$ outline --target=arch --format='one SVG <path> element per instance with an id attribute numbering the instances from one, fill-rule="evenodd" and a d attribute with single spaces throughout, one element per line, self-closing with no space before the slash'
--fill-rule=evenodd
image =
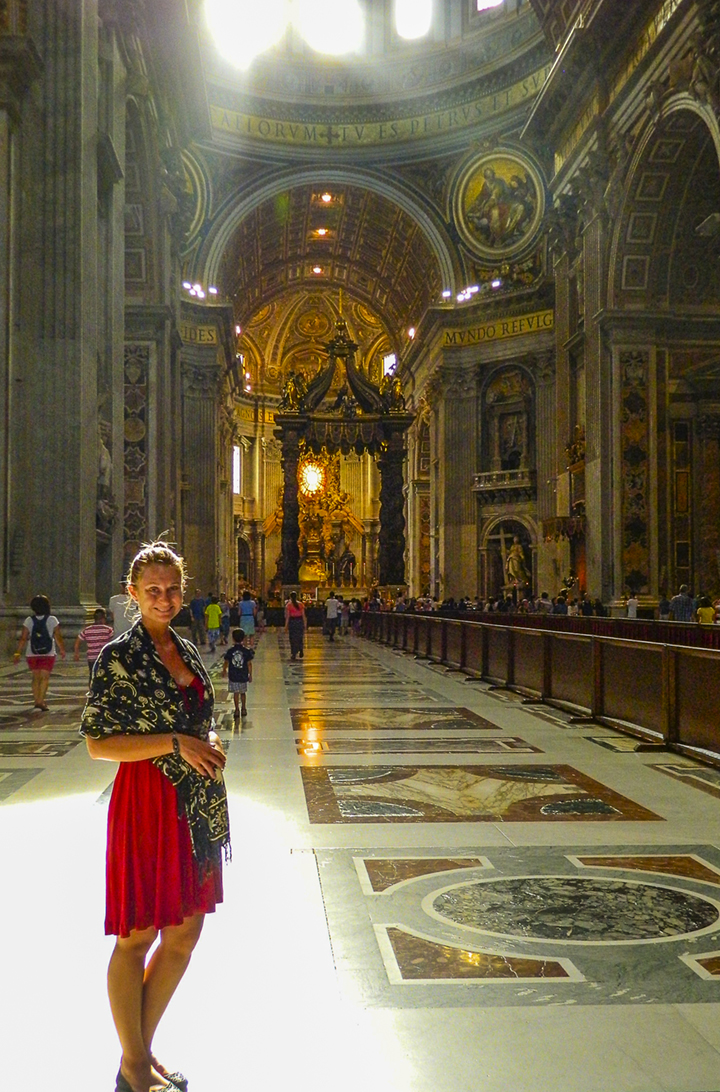
<path id="1" fill-rule="evenodd" d="M 614 310 L 630 310 L 643 308 L 666 298 L 668 292 L 671 256 L 677 252 L 677 226 L 689 196 L 698 196 L 692 185 L 694 172 L 710 141 L 714 149 L 720 178 L 720 127 L 712 109 L 685 91 L 663 100 L 659 114 L 648 122 L 637 142 L 627 173 L 622 203 L 614 225 L 608 267 L 608 307 Z M 692 163 L 689 171 L 672 173 L 677 162 Z"/>
<path id="2" fill-rule="evenodd" d="M 531 547 L 535 549 L 541 541 L 540 529 L 535 520 L 525 513 L 513 512 L 492 516 L 483 525 L 480 544 L 480 549 L 486 549 L 490 538 L 495 530 L 503 523 L 516 523 L 520 525 L 528 532 Z"/>
<path id="3" fill-rule="evenodd" d="M 512 512 L 493 516 L 484 524 L 480 538 L 479 549 L 481 560 L 481 587 L 483 595 L 499 595 L 508 584 L 508 579 L 505 567 L 506 556 L 501 553 L 501 547 L 498 542 L 499 537 L 496 533 L 501 526 L 505 524 L 507 534 L 506 545 L 512 545 L 512 538 L 517 535 L 525 549 L 530 551 L 530 557 L 525 557 L 526 567 L 529 577 L 530 588 L 534 591 L 537 581 L 536 551 L 540 538 L 538 526 L 532 518 L 525 513 Z"/>
<path id="4" fill-rule="evenodd" d="M 463 273 L 462 263 L 438 212 L 429 208 L 425 200 L 408 187 L 365 169 L 350 166 L 338 168 L 308 167 L 287 169 L 273 174 L 264 182 L 258 181 L 252 191 L 232 197 L 219 209 L 202 245 L 195 256 L 189 276 L 211 285 L 217 280 L 223 255 L 235 231 L 246 216 L 266 201 L 288 190 L 303 185 L 329 186 L 340 185 L 366 189 L 386 199 L 400 208 L 417 223 L 437 261 L 443 286 L 454 293 Z"/>

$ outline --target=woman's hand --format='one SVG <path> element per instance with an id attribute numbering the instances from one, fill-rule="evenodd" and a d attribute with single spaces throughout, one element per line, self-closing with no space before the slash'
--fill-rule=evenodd
<path id="1" fill-rule="evenodd" d="M 226 762 L 226 757 L 223 751 L 212 744 L 190 735 L 178 734 L 180 754 L 197 772 L 204 776 L 214 777 L 217 769 L 223 770 Z"/>
<path id="2" fill-rule="evenodd" d="M 220 738 L 215 731 L 209 732 L 208 741 L 212 747 L 226 758 L 225 752 Z"/>

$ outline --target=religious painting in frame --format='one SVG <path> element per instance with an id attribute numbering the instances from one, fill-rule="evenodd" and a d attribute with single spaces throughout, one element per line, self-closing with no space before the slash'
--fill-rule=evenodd
<path id="1" fill-rule="evenodd" d="M 482 259 L 492 262 L 519 257 L 535 242 L 545 211 L 545 187 L 539 170 L 528 158 L 510 150 L 498 149 L 473 157 L 459 172 L 453 191 L 453 216 L 460 235 L 470 250 Z"/>

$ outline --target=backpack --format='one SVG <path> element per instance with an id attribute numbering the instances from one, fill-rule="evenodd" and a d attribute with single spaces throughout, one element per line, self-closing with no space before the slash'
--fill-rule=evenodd
<path id="1" fill-rule="evenodd" d="M 47 616 L 41 617 L 34 617 L 32 621 L 32 631 L 30 637 L 30 646 L 32 654 L 37 655 L 49 655 L 52 651 L 53 645 L 53 641 L 47 626 Z"/>

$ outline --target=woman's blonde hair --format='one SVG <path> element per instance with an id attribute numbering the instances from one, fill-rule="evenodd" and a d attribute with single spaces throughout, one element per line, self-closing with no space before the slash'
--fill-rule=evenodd
<path id="1" fill-rule="evenodd" d="M 163 540 L 157 540 L 151 543 L 143 545 L 131 562 L 127 580 L 128 585 L 136 585 L 143 571 L 150 565 L 156 564 L 176 568 L 180 575 L 182 590 L 185 590 L 187 575 L 184 559 Z"/>

